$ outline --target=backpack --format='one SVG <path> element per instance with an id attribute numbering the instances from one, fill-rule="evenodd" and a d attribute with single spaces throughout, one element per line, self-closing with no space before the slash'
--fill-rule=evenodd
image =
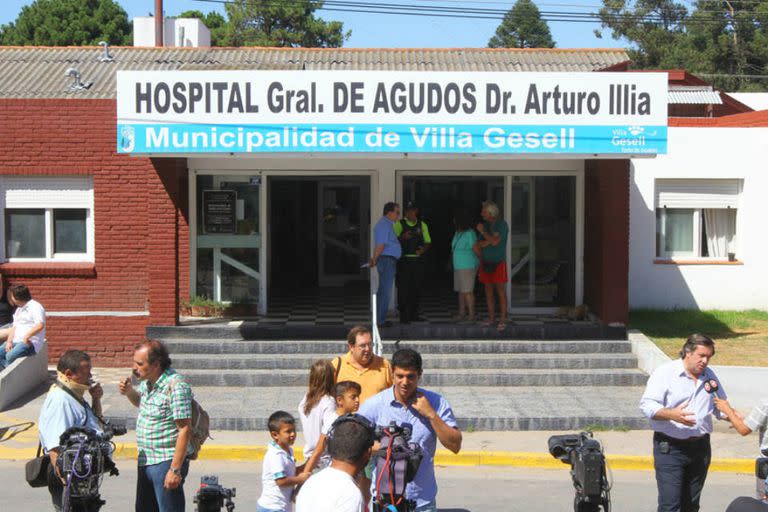
<path id="1" fill-rule="evenodd" d="M 201 405 L 193 398 L 191 402 L 191 416 L 190 420 L 191 436 L 189 443 L 193 451 L 186 457 L 193 461 L 197 459 L 202 446 L 208 438 L 213 439 L 210 433 L 209 427 L 210 423 L 210 419 L 209 415 Z M 172 394 L 173 389 L 173 382 L 169 388 Z"/>

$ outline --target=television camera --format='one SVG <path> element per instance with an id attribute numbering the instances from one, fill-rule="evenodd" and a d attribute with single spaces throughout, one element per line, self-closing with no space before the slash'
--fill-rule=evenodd
<path id="1" fill-rule="evenodd" d="M 411 512 L 415 510 L 417 504 L 405 497 L 407 484 L 413 480 L 423 458 L 423 453 L 419 445 L 410 441 L 412 430 L 407 426 L 398 426 L 393 420 L 388 427 L 377 426 L 374 433 L 374 438 L 380 442 L 380 447 L 374 454 L 374 461 L 376 469 L 375 475 L 373 505 L 373 512 L 395 511 L 400 512 Z"/>
<path id="2" fill-rule="evenodd" d="M 555 435 L 549 438 L 548 445 L 550 454 L 557 459 L 572 466 L 570 472 L 575 490 L 574 507 L 574 512 L 610 512 L 610 485 L 607 475 L 605 458 L 600 442 L 594 439 L 591 432 L 582 432 L 578 434 Z"/>
<path id="3" fill-rule="evenodd" d="M 197 512 L 219 512 L 224 506 L 227 512 L 233 512 L 236 506 L 232 500 L 236 495 L 236 488 L 225 488 L 219 484 L 218 476 L 206 475 L 201 478 L 200 486 L 194 498 L 194 502 L 197 506 Z"/>

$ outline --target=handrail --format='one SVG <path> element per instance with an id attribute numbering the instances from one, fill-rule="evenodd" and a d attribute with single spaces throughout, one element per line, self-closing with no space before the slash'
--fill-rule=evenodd
<path id="1" fill-rule="evenodd" d="M 373 350 L 375 355 L 379 356 L 383 356 L 383 345 L 379 331 L 377 321 L 377 297 L 376 293 L 372 293 L 371 296 L 372 318 L 372 326 Z"/>

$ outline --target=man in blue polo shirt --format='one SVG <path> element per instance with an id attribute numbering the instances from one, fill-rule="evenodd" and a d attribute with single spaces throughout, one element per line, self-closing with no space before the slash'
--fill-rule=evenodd
<path id="1" fill-rule="evenodd" d="M 402 251 L 400 243 L 394 231 L 394 223 L 400 218 L 400 206 L 393 202 L 387 202 L 383 209 L 383 215 L 374 228 L 374 253 L 369 265 L 376 267 L 379 275 L 379 282 L 377 294 L 376 321 L 378 325 L 383 327 L 387 325 L 386 318 L 396 272 L 396 265 L 401 256 Z"/>
<path id="2" fill-rule="evenodd" d="M 391 363 L 394 383 L 393 387 L 385 390 L 370 398 L 360 407 L 359 413 L 375 424 L 381 426 L 389 426 L 393 420 L 398 426 L 407 426 L 411 428 L 411 440 L 419 445 L 424 453 L 424 457 L 412 482 L 406 487 L 406 499 L 416 502 L 416 512 L 436 512 L 437 485 L 434 472 L 434 460 L 437 439 L 444 447 L 457 454 L 461 448 L 462 436 L 449 403 L 440 394 L 419 388 L 418 384 L 422 374 L 422 359 L 419 353 L 411 349 L 400 349 L 393 354 Z M 375 473 L 371 481 L 377 482 Z"/>

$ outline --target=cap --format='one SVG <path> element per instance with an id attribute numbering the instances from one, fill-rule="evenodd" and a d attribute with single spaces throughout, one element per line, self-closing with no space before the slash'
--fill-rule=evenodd
<path id="1" fill-rule="evenodd" d="M 415 202 L 414 201 L 410 201 L 405 204 L 405 210 L 418 210 L 419 208 Z"/>

